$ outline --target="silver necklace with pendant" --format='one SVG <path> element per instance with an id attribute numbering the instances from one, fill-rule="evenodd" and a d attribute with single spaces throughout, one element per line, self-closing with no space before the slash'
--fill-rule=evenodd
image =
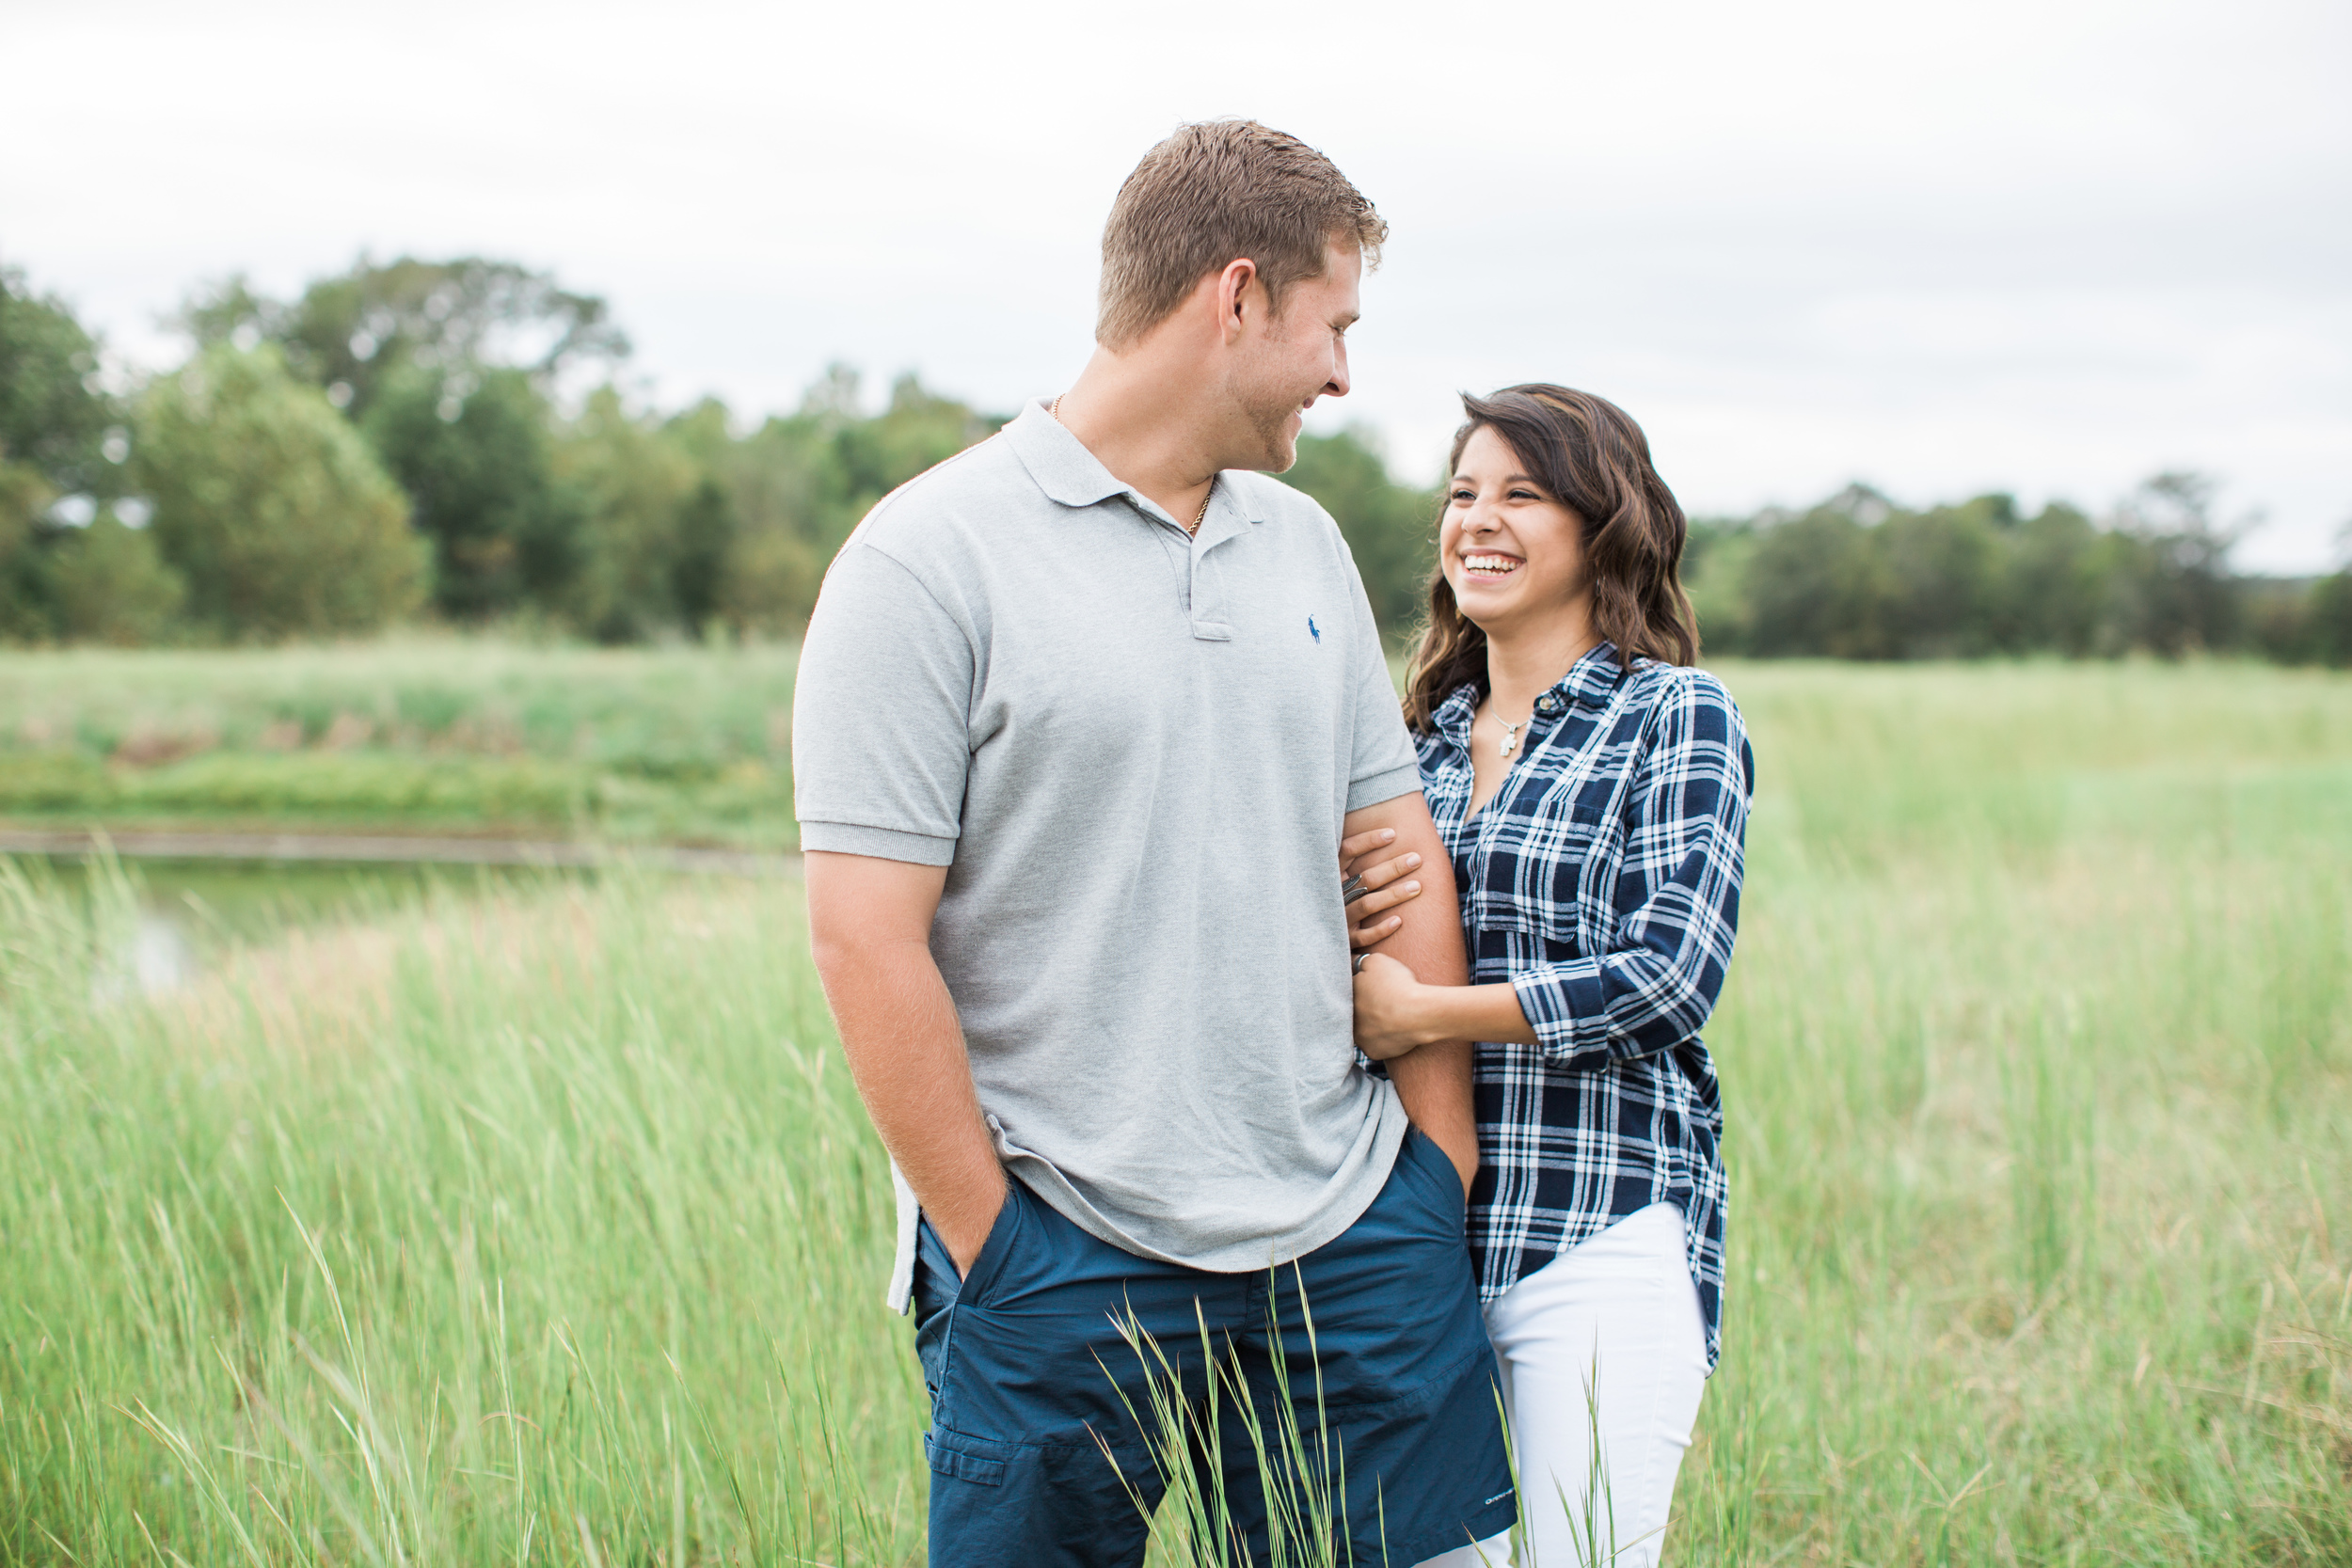
<path id="1" fill-rule="evenodd" d="M 1533 715 L 1529 719 L 1515 724 L 1502 722 L 1497 715 L 1496 722 L 1502 727 L 1503 734 L 1499 749 L 1499 755 L 1506 758 L 1512 756 L 1517 749 L 1518 733 L 1532 722 Z"/>

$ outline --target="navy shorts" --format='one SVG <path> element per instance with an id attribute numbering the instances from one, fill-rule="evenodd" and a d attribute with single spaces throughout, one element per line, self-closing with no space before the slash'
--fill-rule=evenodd
<path id="1" fill-rule="evenodd" d="M 1249 1275 L 1215 1274 L 1138 1258 L 1090 1236 L 1015 1181 L 969 1275 L 960 1282 L 943 1243 L 923 1225 L 914 1280 L 917 1348 L 931 1398 L 930 1561 L 935 1568 L 1138 1564 L 1150 1534 L 1141 1508 L 1158 1506 L 1166 1483 L 1154 1461 L 1153 1402 L 1145 1366 L 1117 1326 L 1129 1313 L 1178 1370 L 1184 1398 L 1204 1416 L 1209 1404 L 1202 1336 L 1226 1379 L 1217 1427 L 1222 1454 L 1200 1453 L 1200 1474 L 1221 1465 L 1235 1560 L 1268 1561 L 1266 1509 L 1258 1456 L 1237 1415 L 1230 1380 L 1239 1373 L 1270 1442 L 1281 1448 L 1283 1376 L 1298 1430 L 1336 1515 L 1343 1488 L 1347 1545 L 1333 1541 L 1341 1561 L 1400 1567 L 1507 1529 L 1517 1517 L 1493 1372 L 1465 1241 L 1463 1195 L 1454 1167 L 1434 1142 L 1411 1131 L 1376 1201 L 1344 1234 L 1290 1265 Z"/>

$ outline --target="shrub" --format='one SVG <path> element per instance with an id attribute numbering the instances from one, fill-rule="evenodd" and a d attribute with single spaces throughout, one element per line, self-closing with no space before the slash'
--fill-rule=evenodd
<path id="1" fill-rule="evenodd" d="M 2309 626 L 2312 654 L 2321 661 L 2336 667 L 2352 667 L 2352 568 L 2320 581 L 2312 591 L 2309 607 Z"/>
<path id="2" fill-rule="evenodd" d="M 47 620 L 38 576 L 37 524 L 41 513 L 54 500 L 55 491 L 33 467 L 0 458 L 0 637 L 23 640 L 38 639 L 47 633 Z"/>
<path id="3" fill-rule="evenodd" d="M 572 625 L 601 642 L 637 641 L 679 622 L 674 573 L 687 505 L 698 487 L 693 464 L 672 442 L 627 409 L 614 388 L 596 390 L 556 451 L 558 478 L 574 487 L 585 510 L 578 546 L 579 567 L 562 595 L 562 606 Z"/>
<path id="4" fill-rule="evenodd" d="M 362 425 L 374 450 L 414 502 L 414 523 L 435 548 L 432 597 L 438 610 L 456 619 L 478 619 L 513 611 L 533 598 L 544 602 L 557 592 L 572 571 L 577 506 L 554 481 L 547 402 L 522 371 L 489 370 L 462 396 L 439 374 L 414 368 L 389 379 Z"/>
<path id="5" fill-rule="evenodd" d="M 275 346 L 248 352 L 215 346 L 181 372 L 157 383 L 142 402 L 135 475 L 154 504 L 152 531 L 163 557 L 186 578 L 190 614 L 222 635 L 238 639 L 372 631 L 415 609 L 423 594 L 427 551 L 407 527 L 407 503 L 359 436 L 319 391 L 289 375 Z"/>
<path id="6" fill-rule="evenodd" d="M 163 558 L 150 531 L 129 528 L 110 514 L 103 514 L 87 528 L 63 534 L 49 551 L 43 576 L 56 632 L 63 639 L 135 645 L 167 641 L 187 593 L 185 581 Z"/>

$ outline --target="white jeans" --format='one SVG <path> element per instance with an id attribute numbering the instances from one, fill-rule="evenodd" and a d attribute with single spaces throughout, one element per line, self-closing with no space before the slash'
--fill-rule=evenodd
<path id="1" fill-rule="evenodd" d="M 1690 1443 L 1707 1374 L 1704 1325 L 1685 1254 L 1683 1215 L 1673 1206 L 1659 1203 L 1628 1216 L 1519 1281 L 1484 1309 L 1511 1422 L 1518 1471 L 1522 1548 L 1517 1568 L 1650 1568 L 1658 1561 L 1678 1466 Z M 1470 1568 L 1510 1561 L 1508 1536 L 1429 1559 L 1422 1568 Z M 1608 1491 L 1590 1510 L 1598 1554 L 1588 1545 L 1586 1502 L 1597 1424 Z"/>

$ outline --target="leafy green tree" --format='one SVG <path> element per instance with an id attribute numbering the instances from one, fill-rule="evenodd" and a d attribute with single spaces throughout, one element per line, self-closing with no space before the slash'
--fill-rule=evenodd
<path id="1" fill-rule="evenodd" d="M 201 345 L 266 340 L 281 344 L 290 369 L 326 388 L 357 418 L 364 416 L 391 376 L 420 367 L 449 379 L 448 393 L 462 400 L 470 388 L 469 377 L 485 368 L 515 368 L 543 379 L 575 364 L 626 358 L 629 347 L 600 297 L 565 291 L 548 274 L 535 273 L 516 263 L 472 257 L 437 261 L 404 257 L 381 265 L 362 257 L 347 273 L 312 282 L 298 300 L 287 305 L 254 293 L 243 277 L 234 277 L 192 300 L 181 320 Z"/>
<path id="2" fill-rule="evenodd" d="M 150 388 L 140 406 L 134 475 L 153 503 L 151 531 L 164 558 L 186 581 L 190 614 L 215 633 L 235 639 L 372 631 L 413 610 L 422 596 L 428 562 L 425 544 L 408 530 L 406 500 L 360 437 L 318 390 L 292 377 L 275 345 L 249 352 L 217 346 Z"/>
<path id="3" fill-rule="evenodd" d="M 798 421 L 771 420 L 747 438 L 734 438 L 723 404 L 709 398 L 669 421 L 666 433 L 724 501 L 702 495 L 706 525 L 693 531 L 707 539 L 723 532 L 723 549 L 712 580 L 703 582 L 700 566 L 690 567 L 678 586 L 684 614 L 697 626 L 717 620 L 740 634 L 755 632 L 791 635 L 803 626 L 823 569 L 815 553 L 818 446 L 813 432 Z"/>
<path id="4" fill-rule="evenodd" d="M 1436 495 L 1392 482 L 1369 432 L 1357 426 L 1330 436 L 1301 436 L 1295 465 L 1279 478 L 1315 499 L 1337 521 L 1354 557 L 1379 626 L 1392 645 L 1401 645 L 1419 624 L 1425 609 L 1428 579 L 1434 563 L 1438 500 Z"/>
<path id="5" fill-rule="evenodd" d="M 2228 555 L 2247 525 L 2222 527 L 2212 515 L 2215 482 L 2193 472 L 2166 472 L 2149 479 L 2117 515 L 2111 532 L 2133 545 L 2114 567 L 2121 641 L 2169 657 L 2235 646 L 2244 626 L 2241 596 L 2228 566 Z"/>
<path id="6" fill-rule="evenodd" d="M 2352 667 L 2352 567 L 2319 581 L 2312 590 L 2308 613 L 2309 621 L 2311 656 L 2318 661 L 2339 668 Z"/>
<path id="7" fill-rule="evenodd" d="M 808 540 L 783 530 L 739 528 L 729 554 L 727 573 L 719 589 L 719 617 L 739 632 L 791 637 L 803 631 L 813 610 L 825 567 Z"/>
<path id="8" fill-rule="evenodd" d="M 700 476 L 677 520 L 671 583 L 678 618 L 692 627 L 716 618 L 741 632 L 794 635 L 806 622 L 826 565 L 863 515 L 888 492 L 1002 426 L 1003 420 L 926 390 L 914 376 L 900 377 L 882 414 L 868 417 L 860 410 L 859 376 L 836 363 L 809 391 L 794 415 L 771 419 L 746 437 L 732 436 L 724 406 L 710 399 L 673 419 L 661 430 L 672 448 L 687 456 Z"/>
<path id="9" fill-rule="evenodd" d="M 20 268 L 0 268 L 0 459 L 30 467 L 56 492 L 107 497 L 121 491 L 117 462 L 108 457 L 108 436 L 119 420 L 119 411 L 100 385 L 99 345 L 56 295 L 35 296 Z"/>
<path id="10" fill-rule="evenodd" d="M 1753 631 L 1746 591 L 1749 571 L 1758 542 L 1758 531 L 1751 520 L 1732 518 L 1692 518 L 1686 546 L 1679 573 L 1696 617 L 1704 653 L 1735 656 L 1752 652 Z"/>
<path id="11" fill-rule="evenodd" d="M 616 389 L 607 386 L 591 395 L 581 415 L 564 434 L 556 449 L 556 475 L 577 492 L 582 509 L 576 570 L 559 596 L 560 611 L 580 631 L 607 643 L 640 640 L 680 622 L 675 576 L 687 503 L 696 494 L 700 479 L 691 459 L 653 423 L 628 412 Z"/>
<path id="12" fill-rule="evenodd" d="M 150 531 L 131 529 L 111 513 L 99 515 L 85 529 L 65 531 L 47 552 L 43 564 L 47 600 L 57 635 L 66 640 L 104 641 L 123 645 L 152 644 L 169 640 L 187 593 L 185 579 L 164 560 Z"/>
<path id="13" fill-rule="evenodd" d="M 814 425 L 828 450 L 820 459 L 815 541 L 819 556 L 828 562 L 867 510 L 896 487 L 994 432 L 1006 420 L 978 414 L 961 402 L 930 393 L 911 372 L 897 379 L 885 412 L 869 419 L 856 416 L 856 375 L 836 364 L 810 394 L 801 417 Z"/>
<path id="14" fill-rule="evenodd" d="M 46 640 L 56 630 L 49 598 L 48 557 L 59 539 L 77 531 L 56 521 L 51 510 L 63 497 L 90 515 L 122 489 L 120 410 L 100 384 L 99 344 L 57 296 L 35 294 L 21 269 L 0 266 L 0 636 L 20 641 Z"/>
<path id="15" fill-rule="evenodd" d="M 1802 515 L 1765 528 L 1748 564 L 1746 594 L 1752 651 L 1757 655 L 1880 658 L 1894 657 L 1897 641 L 1889 620 L 1896 588 L 1862 515 L 1886 515 L 1883 499 L 1857 487 Z"/>
<path id="16" fill-rule="evenodd" d="M 434 546 L 432 598 L 437 609 L 453 619 L 476 621 L 516 610 L 528 602 L 555 603 L 579 567 L 580 503 L 555 478 L 551 417 L 546 399 L 524 372 L 491 370 L 461 399 L 453 399 L 440 376 L 412 366 L 389 379 L 361 427 L 385 467 L 412 499 L 415 525 Z"/>
<path id="17" fill-rule="evenodd" d="M 56 492 L 33 467 L 0 460 L 0 638 L 25 641 L 45 637 L 50 631 L 39 544 L 42 515 L 55 499 Z"/>
<path id="18" fill-rule="evenodd" d="M 827 483 L 821 471 L 831 451 L 815 421 L 803 418 L 771 419 L 741 440 L 731 436 L 726 407 L 712 399 L 671 420 L 664 432 L 725 498 L 725 526 L 709 531 L 726 533 L 723 558 L 704 610 L 695 570 L 679 586 L 682 608 L 693 625 L 718 619 L 740 634 L 798 635 L 812 609 L 827 561 L 819 552 L 819 494 Z M 702 501 L 711 509 L 710 522 L 717 522 L 716 503 Z"/>
<path id="19" fill-rule="evenodd" d="M 1892 599 L 1884 623 L 1889 632 L 1889 654 L 1902 657 L 1976 657 L 1994 651 L 1996 637 L 1994 600 L 1999 579 L 2005 538 L 2019 523 L 2014 499 L 2007 495 L 1992 495 L 1920 514 L 1894 511 L 1880 524 L 1874 543 L 1883 560 Z"/>
<path id="20" fill-rule="evenodd" d="M 705 475 L 680 506 L 676 544 L 671 565 L 672 592 L 681 622 L 690 632 L 699 632 L 720 619 L 725 603 L 726 574 L 740 528 L 730 495 L 714 478 Z"/>
<path id="21" fill-rule="evenodd" d="M 2058 501 L 2010 529 L 1994 593 L 1994 644 L 2005 654 L 2057 653 L 2078 658 L 2099 651 L 2108 595 L 2106 578 L 2114 554 L 2111 544 L 2082 511 Z"/>

